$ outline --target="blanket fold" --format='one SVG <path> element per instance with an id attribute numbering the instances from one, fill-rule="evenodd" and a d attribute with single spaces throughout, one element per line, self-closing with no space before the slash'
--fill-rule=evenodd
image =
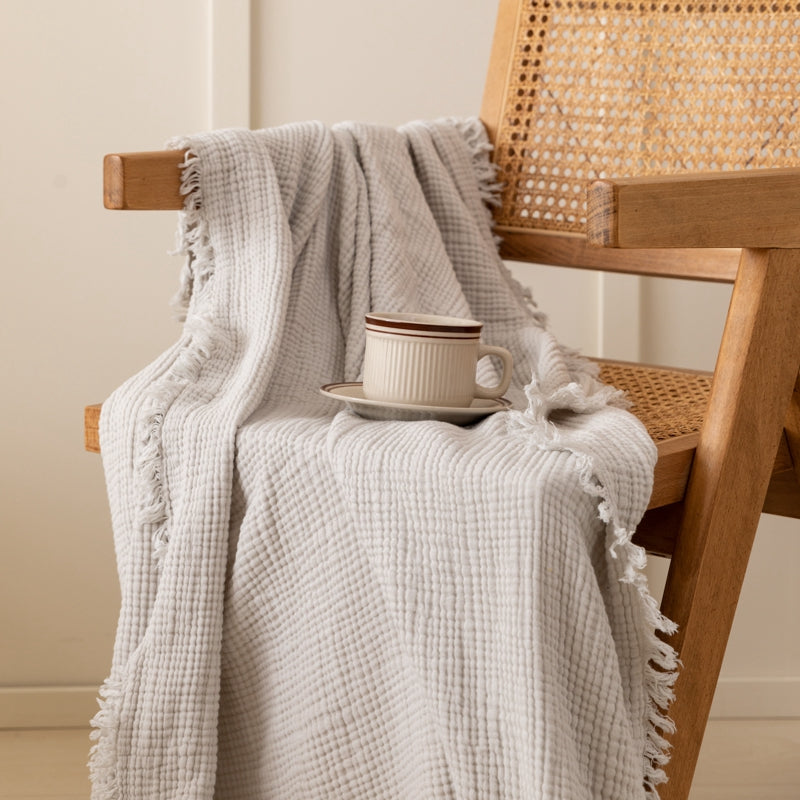
<path id="1" fill-rule="evenodd" d="M 122 592 L 122 605 L 111 674 L 103 689 L 91 762 L 94 798 L 527 798 L 577 800 L 656 797 L 666 757 L 661 737 L 677 660 L 655 632 L 672 630 L 647 591 L 641 550 L 630 541 L 649 499 L 656 448 L 617 393 L 599 383 L 590 364 L 559 344 L 499 259 L 488 209 L 494 184 L 485 133 L 477 119 L 386 127 L 348 123 L 330 128 L 315 122 L 260 131 L 228 130 L 177 139 L 170 146 L 186 149 L 180 239 L 188 256 L 179 299 L 186 315 L 182 336 L 166 353 L 116 391 L 102 408 L 101 437 Z M 515 355 L 512 408 L 465 429 L 441 422 L 379 422 L 362 419 L 317 392 L 322 383 L 359 379 L 364 349 L 364 313 L 376 308 L 482 319 L 484 341 L 505 347 Z M 496 383 L 494 364 L 484 358 L 477 374 L 481 383 Z"/>

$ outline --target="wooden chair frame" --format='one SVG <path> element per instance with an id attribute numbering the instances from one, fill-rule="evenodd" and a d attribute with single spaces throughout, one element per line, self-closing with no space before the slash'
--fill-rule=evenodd
<path id="1" fill-rule="evenodd" d="M 502 256 L 511 260 L 734 283 L 734 288 L 702 429 L 657 443 L 659 456 L 652 499 L 636 538 L 649 552 L 672 557 L 661 610 L 680 625 L 672 641 L 683 663 L 670 713 L 676 724 L 668 783 L 660 789 L 662 800 L 686 800 L 761 511 L 800 517 L 800 169 L 794 168 L 596 181 L 589 187 L 587 237 L 500 227 Z M 104 204 L 109 209 L 182 209 L 179 172 L 183 151 L 110 154 L 104 161 Z M 501 125 L 511 43 L 519 0 L 501 0 L 481 117 L 493 141 Z M 86 408 L 86 448 L 98 452 L 99 405 Z"/>

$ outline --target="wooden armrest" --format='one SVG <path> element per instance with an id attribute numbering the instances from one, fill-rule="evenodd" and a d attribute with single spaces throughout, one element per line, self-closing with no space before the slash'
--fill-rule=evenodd
<path id="1" fill-rule="evenodd" d="M 86 451 L 96 453 L 100 453 L 99 431 L 99 422 L 101 410 L 101 404 L 95 404 L 84 407 L 84 446 Z"/>
<path id="2" fill-rule="evenodd" d="M 608 247 L 631 248 L 800 248 L 800 167 L 682 175 L 597 180 L 590 185 L 588 192 L 587 236 L 591 244 Z"/>
<path id="3" fill-rule="evenodd" d="M 148 152 L 109 154 L 104 157 L 103 193 L 105 207 L 114 210 L 181 210 L 184 205 L 184 199 L 180 192 L 181 176 L 180 166 L 184 160 L 186 150 L 168 150 Z"/>

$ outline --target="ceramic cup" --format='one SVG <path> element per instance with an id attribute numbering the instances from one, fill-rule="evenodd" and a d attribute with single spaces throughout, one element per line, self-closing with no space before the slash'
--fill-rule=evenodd
<path id="1" fill-rule="evenodd" d="M 512 355 L 503 348 L 480 344 L 482 322 L 452 317 L 392 312 L 372 312 L 366 315 L 366 345 L 363 379 L 363 392 L 366 399 L 392 403 L 431 406 L 468 407 L 475 398 L 498 398 L 508 389 L 512 375 Z M 483 387 L 475 381 L 477 361 L 488 355 L 493 355 L 502 359 L 503 373 L 500 382 L 494 387 Z"/>

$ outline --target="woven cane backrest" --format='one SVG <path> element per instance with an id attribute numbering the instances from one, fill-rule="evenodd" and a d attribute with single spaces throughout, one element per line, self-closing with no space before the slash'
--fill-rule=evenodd
<path id="1" fill-rule="evenodd" d="M 495 139 L 495 155 L 505 187 L 495 221 L 504 227 L 580 233 L 585 227 L 585 195 L 588 182 L 597 178 L 787 166 L 800 164 L 798 134 L 800 99 L 800 2 L 674 2 L 668 3 L 580 0 L 503 0 L 508 13 L 516 14 L 516 24 L 499 30 L 505 42 L 507 70 L 494 72 L 496 101 L 483 104 L 495 118 L 484 119 Z"/>

